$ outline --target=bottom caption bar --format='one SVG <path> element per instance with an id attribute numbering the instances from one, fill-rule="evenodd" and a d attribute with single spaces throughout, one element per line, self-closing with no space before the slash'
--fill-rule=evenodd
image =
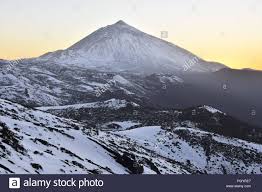
<path id="1" fill-rule="evenodd" d="M 0 175 L 0 192 L 11 191 L 25 191 L 29 192 L 38 191 L 61 191 L 65 192 L 69 191 L 112 192 L 167 192 L 171 191 L 186 192 L 198 191 L 205 192 L 225 192 L 257 192 L 262 191 L 262 175 L 184 175 L 167 175 L 163 176 L 159 175 L 155 176 L 151 175 L 134 175 L 130 176 L 126 175 Z"/>

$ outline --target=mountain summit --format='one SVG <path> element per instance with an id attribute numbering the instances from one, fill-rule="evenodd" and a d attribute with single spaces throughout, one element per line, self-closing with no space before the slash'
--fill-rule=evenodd
<path id="1" fill-rule="evenodd" d="M 213 72 L 225 67 L 224 65 L 211 63 L 205 61 L 199 58 L 195 55 L 173 44 L 145 33 L 125 23 L 125 22 L 121 20 L 113 24 L 99 29 L 78 42 L 67 49 L 45 54 L 37 59 L 39 61 L 48 61 L 60 64 L 75 65 L 90 69 L 94 69 L 104 71 L 146 73 L 160 73 L 185 71 L 202 72 Z"/>
<path id="2" fill-rule="evenodd" d="M 123 22 L 125 21 L 120 20 L 114 24 L 123 25 L 127 25 L 127 23 Z"/>

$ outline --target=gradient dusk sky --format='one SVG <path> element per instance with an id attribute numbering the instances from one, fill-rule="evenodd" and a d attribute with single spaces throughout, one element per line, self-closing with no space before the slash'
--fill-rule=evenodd
<path id="1" fill-rule="evenodd" d="M 64 49 L 68 47 L 99 28 L 116 22 L 122 20 L 131 25 L 145 32 L 155 36 L 160 37 L 161 31 L 168 31 L 168 36 L 167 40 L 188 50 L 206 60 L 221 62 L 233 68 L 251 68 L 262 69 L 262 0 L 0 0 L 0 58 L 5 59 L 12 59 L 38 56 L 50 51 L 54 51 L 60 49 Z"/>

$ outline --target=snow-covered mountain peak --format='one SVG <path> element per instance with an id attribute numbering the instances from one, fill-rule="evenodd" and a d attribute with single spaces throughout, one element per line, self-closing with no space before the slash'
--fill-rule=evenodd
<path id="1" fill-rule="evenodd" d="M 127 25 L 127 23 L 126 23 L 122 20 L 120 20 L 114 24 L 119 25 Z"/>
<path id="2" fill-rule="evenodd" d="M 147 74 L 158 73 L 182 72 L 186 70 L 196 72 L 213 72 L 225 67 L 224 65 L 210 63 L 203 60 L 188 51 L 173 44 L 156 37 L 154 37 L 139 30 L 131 26 L 120 20 L 116 23 L 99 29 L 73 45 L 66 50 L 49 53 L 38 58 L 38 61 L 41 60 L 59 64 L 74 65 L 80 66 L 85 68 L 103 71 L 124 72 L 130 72 Z"/>
<path id="3" fill-rule="evenodd" d="M 110 27 L 117 28 L 123 28 L 136 29 L 138 32 L 139 30 L 128 24 L 122 20 L 120 20 L 115 23 L 111 25 L 109 25 Z"/>
<path id="4" fill-rule="evenodd" d="M 128 24 L 121 20 L 119 20 L 119 21 L 111 25 L 109 25 L 106 27 L 101 29 L 114 30 L 120 30 L 120 32 L 129 32 L 133 33 L 136 32 L 141 34 L 145 34 L 143 32 L 132 26 Z"/>

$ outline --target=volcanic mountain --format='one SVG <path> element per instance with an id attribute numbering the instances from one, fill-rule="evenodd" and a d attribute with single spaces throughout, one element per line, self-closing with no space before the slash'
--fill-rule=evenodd
<path id="1" fill-rule="evenodd" d="M 99 29 L 65 50 L 60 50 L 42 55 L 36 61 L 46 61 L 61 64 L 81 66 L 90 69 L 94 69 L 103 71 L 124 72 L 144 73 L 146 74 L 155 73 L 178 72 L 188 70 L 195 72 L 213 72 L 225 67 L 224 65 L 216 63 L 207 62 L 186 50 L 166 41 L 147 34 L 129 25 L 122 21 L 118 21 L 117 23 Z"/>
<path id="2" fill-rule="evenodd" d="M 49 53 L 37 58 L 12 61 L 0 60 L 0 174 L 76 174 L 241 174 L 262 174 L 262 123 L 261 119 L 262 109 L 261 103 L 262 93 L 261 87 L 262 75 L 260 71 L 230 69 L 222 65 L 204 61 L 195 55 L 175 45 L 142 32 L 121 21 L 100 29 L 67 49 Z"/>

